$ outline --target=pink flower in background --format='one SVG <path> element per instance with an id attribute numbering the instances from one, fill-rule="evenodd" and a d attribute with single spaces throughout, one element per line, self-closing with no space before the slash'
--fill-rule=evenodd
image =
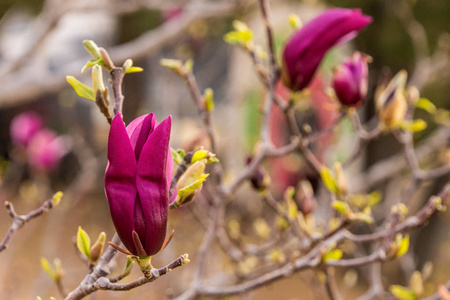
<path id="1" fill-rule="evenodd" d="M 368 85 L 368 72 L 367 59 L 358 52 L 355 52 L 352 56 L 346 59 L 342 65 L 338 66 L 333 78 L 333 87 L 337 97 L 341 104 L 348 106 L 360 106 L 367 93 Z"/>
<path id="2" fill-rule="evenodd" d="M 28 157 L 29 164 L 34 168 L 41 171 L 47 172 L 51 171 L 56 168 L 59 164 L 62 158 L 66 155 L 69 150 L 66 140 L 64 137 L 58 135 L 52 131 L 47 129 L 43 129 L 35 133 L 33 137 L 29 142 L 26 152 Z"/>
<path id="3" fill-rule="evenodd" d="M 42 118 L 36 113 L 31 111 L 27 111 L 16 116 L 12 121 L 10 127 L 10 132 L 11 138 L 14 143 L 19 146 L 26 147 L 35 134 L 42 128 L 43 124 Z"/>
<path id="4" fill-rule="evenodd" d="M 144 115 L 134 120 L 125 128 L 121 115 L 117 114 L 111 124 L 108 142 L 108 164 L 105 174 L 105 191 L 109 205 L 112 219 L 118 234 L 122 242 L 131 253 L 140 257 L 152 256 L 164 248 L 170 239 L 165 242 L 168 215 L 169 191 L 172 175 L 173 162 L 169 145 L 171 126 L 171 116 L 166 119 L 158 125 L 154 114 Z"/>
<path id="5" fill-rule="evenodd" d="M 288 41 L 284 49 L 282 60 L 282 79 L 284 84 L 292 90 L 297 91 L 301 90 L 308 86 L 324 56 L 332 47 L 347 41 L 353 38 L 365 27 L 372 21 L 372 18 L 361 13 L 361 11 L 356 9 L 347 9 L 336 8 L 327 10 L 317 17 L 312 20 L 294 34 Z"/>
<path id="6" fill-rule="evenodd" d="M 166 21 L 172 21 L 178 18 L 182 15 L 183 11 L 183 7 L 181 6 L 176 5 L 168 9 L 163 12 L 163 19 Z"/>

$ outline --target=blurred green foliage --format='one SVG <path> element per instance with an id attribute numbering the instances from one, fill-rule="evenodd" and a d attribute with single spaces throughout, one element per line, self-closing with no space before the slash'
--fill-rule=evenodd
<path id="1" fill-rule="evenodd" d="M 44 2 L 44 0 L 1 0 L 0 3 L 0 20 L 4 16 L 7 11 L 11 9 L 24 10 L 28 11 L 34 15 L 38 14 L 41 10 L 43 6 Z"/>

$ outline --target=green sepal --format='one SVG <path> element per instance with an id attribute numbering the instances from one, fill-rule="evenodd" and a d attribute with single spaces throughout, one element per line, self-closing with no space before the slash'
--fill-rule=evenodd
<path id="1" fill-rule="evenodd" d="M 125 275 L 130 273 L 134 263 L 134 261 L 132 257 L 132 256 L 128 255 L 130 256 L 127 256 L 127 260 L 125 268 L 123 272 L 124 276 Z"/>

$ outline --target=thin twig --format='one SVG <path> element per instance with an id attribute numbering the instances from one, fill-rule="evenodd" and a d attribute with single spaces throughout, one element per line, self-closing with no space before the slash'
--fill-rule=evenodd
<path id="1" fill-rule="evenodd" d="M 6 235 L 0 244 L 0 252 L 6 249 L 10 240 L 16 231 L 23 227 L 26 223 L 53 208 L 53 199 L 48 199 L 37 209 L 34 210 L 25 215 L 18 215 L 15 211 L 12 203 L 7 201 L 5 203 L 6 210 L 7 210 L 9 215 L 13 220 L 13 221 Z"/>
<path id="2" fill-rule="evenodd" d="M 330 300 L 342 300 L 342 298 L 338 291 L 336 284 L 334 280 L 334 273 L 331 268 L 327 268 L 325 272 L 326 275 L 325 280 L 325 284 L 326 290 Z"/>

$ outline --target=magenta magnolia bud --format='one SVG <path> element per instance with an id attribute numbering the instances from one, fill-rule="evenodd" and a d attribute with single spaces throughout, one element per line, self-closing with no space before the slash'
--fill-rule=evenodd
<path id="1" fill-rule="evenodd" d="M 109 162 L 105 174 L 105 191 L 109 205 L 112 219 L 118 234 L 125 247 L 133 254 L 142 257 L 152 256 L 160 251 L 163 247 L 166 234 L 168 211 L 169 189 L 172 176 L 172 157 L 169 145 L 171 125 L 171 116 L 158 125 L 154 113 L 138 117 L 125 128 L 121 115 L 117 114 L 112 122 L 109 137 L 107 154 Z"/>
<path id="2" fill-rule="evenodd" d="M 42 128 L 43 122 L 40 116 L 32 111 L 28 111 L 18 115 L 12 120 L 10 128 L 10 134 L 12 139 L 14 143 L 21 146 L 26 147 L 35 134 Z"/>
<path id="3" fill-rule="evenodd" d="M 68 146 L 65 138 L 61 136 L 56 135 L 53 131 L 47 129 L 43 129 L 35 133 L 33 137 L 29 142 L 27 149 L 27 154 L 30 165 L 36 169 L 46 172 L 52 171 L 54 169 L 58 166 L 62 158 L 66 155 L 69 150 L 69 146 Z"/>
<path id="4" fill-rule="evenodd" d="M 348 106 L 358 106 L 361 104 L 367 93 L 368 85 L 368 74 L 367 59 L 358 52 L 355 52 L 352 56 L 347 59 L 342 65 L 338 66 L 333 78 L 333 87 L 337 97 L 341 104 Z"/>
<path id="5" fill-rule="evenodd" d="M 285 85 L 296 92 L 303 89 L 310 83 L 317 68 L 328 50 L 334 46 L 347 41 L 355 37 L 359 31 L 372 21 L 371 17 L 362 14 L 360 10 L 354 9 L 347 9 L 336 8 L 327 10 L 300 29 L 289 39 L 285 46 L 282 61 L 282 79 Z"/>

